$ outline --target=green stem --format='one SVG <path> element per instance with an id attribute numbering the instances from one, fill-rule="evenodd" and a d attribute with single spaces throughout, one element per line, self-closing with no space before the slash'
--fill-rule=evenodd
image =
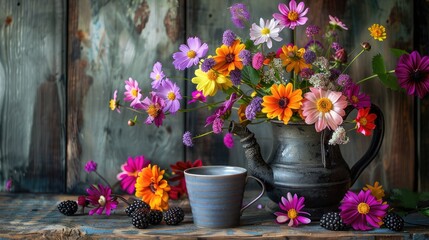
<path id="1" fill-rule="evenodd" d="M 180 112 L 189 112 L 200 109 L 209 107 L 218 105 L 219 104 L 224 102 L 225 101 L 221 101 L 213 103 L 202 105 L 204 106 L 194 107 L 196 108 L 182 109 L 178 111 Z"/>
<path id="2" fill-rule="evenodd" d="M 355 84 L 359 84 L 371 79 L 377 77 L 378 75 L 379 74 L 375 74 L 373 75 L 372 75 L 363 79 L 362 79 Z M 391 70 L 385 73 L 391 74 L 389 73 L 394 73 L 395 71 L 396 70 Z"/>
<path id="3" fill-rule="evenodd" d="M 117 198 L 121 200 L 129 206 L 130 204 L 128 201 L 128 200 L 121 196 L 116 194 L 112 194 L 112 197 Z"/>
<path id="4" fill-rule="evenodd" d="M 98 176 L 99 177 L 109 186 L 109 188 L 113 189 L 112 188 L 108 181 L 96 171 L 94 171 Z"/>
<path id="5" fill-rule="evenodd" d="M 209 132 L 204 133 L 200 135 L 194 137 L 191 139 L 195 139 L 203 137 L 208 135 L 214 133 L 213 131 L 209 131 Z"/>
<path id="6" fill-rule="evenodd" d="M 353 60 L 349 62 L 349 63 L 342 72 L 343 73 L 347 70 L 352 63 L 366 50 L 364 49 L 363 49 L 352 59 Z"/>

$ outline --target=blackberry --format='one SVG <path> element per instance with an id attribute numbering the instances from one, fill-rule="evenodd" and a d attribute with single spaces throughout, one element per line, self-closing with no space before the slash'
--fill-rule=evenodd
<path id="1" fill-rule="evenodd" d="M 146 203 L 140 200 L 134 200 L 134 202 L 128 206 L 125 210 L 125 213 L 130 217 L 131 217 L 133 212 L 137 209 L 142 208 L 147 210 L 148 211 L 150 210 L 150 206 Z"/>
<path id="2" fill-rule="evenodd" d="M 73 215 L 78 210 L 78 206 L 76 201 L 68 200 L 64 201 L 63 201 L 57 205 L 58 209 L 62 214 L 69 216 Z"/>
<path id="3" fill-rule="evenodd" d="M 326 229 L 333 231 L 340 231 L 345 229 L 347 227 L 346 226 L 343 222 L 339 213 L 337 212 L 330 212 L 323 214 L 323 215 L 320 220 L 320 226 Z"/>
<path id="4" fill-rule="evenodd" d="M 149 212 L 147 209 L 143 208 L 139 208 L 135 210 L 134 211 L 132 214 L 132 223 L 136 228 L 143 229 L 147 228 L 149 224 Z"/>
<path id="5" fill-rule="evenodd" d="M 156 225 L 160 224 L 163 218 L 163 213 L 161 211 L 155 210 L 151 210 L 149 213 L 149 223 L 152 225 Z"/>
<path id="6" fill-rule="evenodd" d="M 178 207 L 173 207 L 169 209 L 164 213 L 164 220 L 167 225 L 176 225 L 183 221 L 184 217 L 184 212 L 182 208 Z"/>
<path id="7" fill-rule="evenodd" d="M 404 226 L 404 221 L 402 217 L 395 213 L 391 212 L 390 211 L 383 219 L 383 221 L 387 228 L 394 231 L 402 231 Z"/>

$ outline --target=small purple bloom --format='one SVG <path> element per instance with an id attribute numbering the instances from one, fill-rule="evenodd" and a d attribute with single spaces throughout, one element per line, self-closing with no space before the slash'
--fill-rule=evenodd
<path id="1" fill-rule="evenodd" d="M 313 25 L 309 25 L 306 29 L 306 34 L 308 38 L 310 38 L 318 34 L 319 34 L 320 30 L 320 27 Z"/>
<path id="2" fill-rule="evenodd" d="M 241 70 L 237 69 L 235 69 L 230 72 L 230 79 L 235 86 L 240 85 L 241 81 Z"/>
<path id="3" fill-rule="evenodd" d="M 234 4 L 230 7 L 231 19 L 235 26 L 239 28 L 244 28 L 244 23 L 250 20 L 250 16 L 249 12 L 244 4 L 240 3 L 235 3 L 237 4 Z"/>
<path id="4" fill-rule="evenodd" d="M 204 92 L 196 90 L 192 92 L 192 98 L 189 102 L 188 100 L 188 104 L 190 104 L 197 101 L 204 102 L 206 102 L 206 98 L 203 93 Z"/>
<path id="5" fill-rule="evenodd" d="M 360 92 L 360 86 L 355 84 L 353 84 L 347 89 L 346 94 L 347 98 L 351 105 L 358 109 L 366 108 L 371 106 L 370 98 L 367 94 Z"/>
<path id="6" fill-rule="evenodd" d="M 87 162 L 84 168 L 85 168 L 85 172 L 86 171 L 89 173 L 97 170 L 97 163 L 92 160 L 91 160 Z"/>
<path id="7" fill-rule="evenodd" d="M 228 148 L 230 149 L 234 147 L 234 145 L 233 134 L 231 133 L 227 133 L 224 137 L 224 145 Z"/>
<path id="8" fill-rule="evenodd" d="M 180 108 L 180 101 L 182 97 L 180 93 L 180 89 L 176 84 L 172 82 L 168 79 L 166 79 L 162 84 L 158 90 L 157 94 L 164 99 L 165 103 L 163 110 L 165 112 L 169 111 L 171 114 L 175 114 Z"/>
<path id="9" fill-rule="evenodd" d="M 337 42 L 333 42 L 331 45 L 332 49 L 334 49 L 336 51 L 340 50 L 341 48 L 342 50 L 342 46 Z"/>
<path id="10" fill-rule="evenodd" d="M 183 144 L 187 146 L 188 147 L 192 147 L 193 145 L 193 141 L 191 133 L 188 131 L 186 131 L 183 135 Z"/>
<path id="11" fill-rule="evenodd" d="M 208 72 L 209 70 L 213 68 L 216 63 L 214 59 L 212 58 L 208 58 L 204 60 L 201 66 L 201 70 L 204 72 Z"/>
<path id="12" fill-rule="evenodd" d="M 158 88 L 161 84 L 163 81 L 165 77 L 165 75 L 162 70 L 162 65 L 160 62 L 156 62 L 153 67 L 153 71 L 150 74 L 150 78 L 154 80 L 151 83 L 152 88 L 154 89 L 158 89 Z"/>
<path id="13" fill-rule="evenodd" d="M 312 69 L 308 68 L 304 68 L 299 74 L 302 78 L 307 79 L 311 78 L 312 75 L 313 77 L 314 71 Z"/>
<path id="14" fill-rule="evenodd" d="M 251 120 L 255 119 L 257 113 L 261 111 L 262 105 L 261 107 L 262 99 L 263 98 L 258 97 L 254 97 L 256 98 L 253 98 L 249 105 L 246 107 L 245 112 L 246 118 L 251 121 Z"/>
<path id="15" fill-rule="evenodd" d="M 352 80 L 350 76 L 346 74 L 340 74 L 337 79 L 337 81 L 338 85 L 339 85 L 344 88 L 346 88 L 352 84 Z"/>
<path id="16" fill-rule="evenodd" d="M 253 57 L 252 62 L 252 67 L 256 69 L 257 70 L 259 70 L 263 65 L 264 57 L 262 53 L 261 52 L 257 52 Z"/>
<path id="17" fill-rule="evenodd" d="M 310 50 L 307 51 L 306 50 L 303 57 L 305 61 L 305 62 L 310 64 L 314 62 L 315 61 L 317 57 L 315 53 L 316 52 L 314 52 Z"/>
<path id="18" fill-rule="evenodd" d="M 231 46 L 234 42 L 237 36 L 236 37 L 235 33 L 228 29 L 229 30 L 224 31 L 223 35 L 223 39 L 222 43 L 227 46 Z"/>
<path id="19" fill-rule="evenodd" d="M 224 123 L 224 120 L 220 118 L 216 118 L 213 122 L 213 127 L 212 125 L 213 131 L 216 134 L 218 134 L 222 132 L 222 128 Z"/>
<path id="20" fill-rule="evenodd" d="M 8 179 L 6 182 L 6 183 L 5 187 L 6 191 L 11 191 L 13 183 L 13 180 L 12 179 Z"/>
<path id="21" fill-rule="evenodd" d="M 239 57 L 242 61 L 243 65 L 251 65 L 252 61 L 252 55 L 250 51 L 245 49 L 243 50 L 239 53 Z"/>
<path id="22" fill-rule="evenodd" d="M 199 61 L 199 59 L 205 56 L 208 50 L 208 45 L 205 43 L 202 44 L 200 39 L 197 37 L 190 37 L 187 41 L 187 45 L 183 44 L 179 47 L 180 51 L 173 54 L 173 59 L 174 59 L 173 63 L 176 69 L 181 70 L 183 70 L 192 66 L 193 65 L 197 65 Z"/>

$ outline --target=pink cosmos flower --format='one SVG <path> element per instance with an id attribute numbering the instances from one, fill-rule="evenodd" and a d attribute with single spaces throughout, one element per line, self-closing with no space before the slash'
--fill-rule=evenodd
<path id="1" fill-rule="evenodd" d="M 128 81 L 125 81 L 125 88 L 126 90 L 124 94 L 125 94 L 125 96 L 124 101 L 131 102 L 130 106 L 134 106 L 138 103 L 139 103 L 142 96 L 141 91 L 140 93 L 141 89 L 138 86 L 138 82 L 135 80 L 131 78 L 130 77 Z"/>
<path id="2" fill-rule="evenodd" d="M 206 102 L 206 98 L 203 93 L 204 92 L 196 90 L 192 92 L 192 98 L 189 102 L 188 100 L 188 104 L 190 104 L 197 101 L 204 102 Z"/>
<path id="3" fill-rule="evenodd" d="M 162 125 L 163 120 L 165 117 L 163 110 L 165 106 L 165 103 L 163 99 L 154 93 L 151 94 L 151 99 L 147 97 L 140 103 L 136 104 L 134 107 L 137 109 L 144 109 L 148 114 L 148 116 L 145 122 L 146 124 L 150 124 L 154 123 L 158 127 Z"/>
<path id="4" fill-rule="evenodd" d="M 117 179 L 120 180 L 121 188 L 129 194 L 133 194 L 135 190 L 135 185 L 138 174 L 142 169 L 146 167 L 150 164 L 150 160 L 146 160 L 143 156 L 137 156 L 133 159 L 132 157 L 128 157 L 128 158 L 127 162 L 121 165 L 121 168 L 122 172 L 117 175 Z"/>
<path id="5" fill-rule="evenodd" d="M 308 9 L 309 8 L 305 8 L 305 3 L 301 2 L 297 5 L 295 0 L 291 0 L 289 3 L 289 8 L 286 4 L 282 3 L 279 3 L 278 8 L 280 12 L 281 13 L 275 13 L 274 12 L 273 17 L 279 21 L 280 26 L 288 27 L 289 28 L 293 30 L 296 26 L 303 25 L 307 22 L 308 18 L 303 16 L 307 15 Z"/>
<path id="6" fill-rule="evenodd" d="M 429 56 L 425 56 L 421 57 L 417 51 L 414 51 L 410 54 L 405 54 L 401 56 L 395 69 L 395 73 L 398 79 L 398 82 L 401 88 L 404 88 L 407 92 L 408 95 L 415 95 L 422 99 L 429 91 Z"/>
<path id="7" fill-rule="evenodd" d="M 272 39 L 276 41 L 280 41 L 283 39 L 279 37 L 279 32 L 280 32 L 282 28 L 278 26 L 278 22 L 277 21 L 273 19 L 265 21 L 261 18 L 260 19 L 260 25 L 258 26 L 257 24 L 253 23 L 251 28 L 250 31 L 250 39 L 253 40 L 255 45 L 258 45 L 266 42 L 268 48 L 272 48 Z"/>
<path id="8" fill-rule="evenodd" d="M 348 30 L 348 29 L 344 23 L 343 23 L 336 17 L 329 15 L 329 20 L 330 18 L 329 24 L 330 24 L 335 27 L 337 26 L 344 30 Z"/>
<path id="9" fill-rule="evenodd" d="M 360 92 L 360 86 L 353 83 L 347 88 L 346 93 L 347 97 L 351 105 L 358 109 L 366 108 L 371 106 L 370 97 L 370 96 L 364 93 Z"/>
<path id="10" fill-rule="evenodd" d="M 229 132 L 230 133 L 227 133 L 224 137 L 223 142 L 224 140 L 224 145 L 228 148 L 230 149 L 234 147 L 234 145 L 233 134 Z"/>
<path id="11" fill-rule="evenodd" d="M 357 194 L 351 191 L 348 191 L 343 199 L 339 208 L 341 210 L 340 214 L 343 221 L 346 225 L 351 225 L 353 229 L 358 230 L 370 230 L 374 228 L 379 228 L 381 224 L 383 218 L 386 214 L 389 205 L 381 201 L 383 200 L 378 200 L 372 195 L 370 190 L 364 191 L 362 190 Z"/>
<path id="12" fill-rule="evenodd" d="M 332 130 L 335 130 L 338 126 L 342 124 L 345 113 L 344 109 L 347 107 L 347 100 L 345 96 L 343 96 L 341 92 L 337 92 L 333 91 L 310 87 L 310 92 L 304 93 L 304 99 L 302 108 L 303 110 L 303 115 L 307 124 L 311 124 L 315 123 L 315 128 L 318 133 L 327 127 Z"/>
<path id="13" fill-rule="evenodd" d="M 301 210 L 305 207 L 304 206 L 305 197 L 300 197 L 298 198 L 297 194 L 292 195 L 289 191 L 287 194 L 287 199 L 281 196 L 281 201 L 279 204 L 279 208 L 286 212 L 277 212 L 273 213 L 277 216 L 276 222 L 280 224 L 285 223 L 289 220 L 288 226 L 292 227 L 296 227 L 300 224 L 307 224 L 311 222 L 309 218 L 299 215 L 301 214 L 305 214 L 310 216 L 310 214 Z"/>
<path id="14" fill-rule="evenodd" d="M 215 112 L 214 114 L 210 116 L 206 119 L 206 123 L 205 127 L 213 123 L 216 119 L 221 117 L 226 114 L 230 111 L 233 105 L 238 99 L 237 100 L 237 95 L 236 93 L 232 93 L 230 96 L 230 99 L 229 99 L 222 104 Z"/>
<path id="15" fill-rule="evenodd" d="M 89 210 L 89 215 L 93 215 L 95 213 L 99 215 L 101 215 L 105 209 L 105 215 L 110 215 L 111 211 L 117 208 L 118 203 L 111 195 L 111 189 L 100 184 L 97 186 L 93 185 L 89 188 L 86 190 L 89 196 L 86 198 L 88 199 L 90 204 L 94 206 L 94 210 L 93 208 L 90 212 Z"/>
<path id="16" fill-rule="evenodd" d="M 183 44 L 179 47 L 180 51 L 173 54 L 173 59 L 174 59 L 173 63 L 176 69 L 181 70 L 183 70 L 192 66 L 193 65 L 197 65 L 199 61 L 199 59 L 205 56 L 208 50 L 208 45 L 205 43 L 202 44 L 200 39 L 197 37 L 189 38 L 188 37 L 187 43 L 188 45 Z"/>
<path id="17" fill-rule="evenodd" d="M 180 106 L 180 101 L 182 97 L 180 93 L 180 89 L 176 84 L 172 82 L 168 79 L 165 79 L 165 80 L 161 85 L 158 90 L 157 95 L 158 95 L 164 99 L 165 103 L 163 110 L 165 112 L 169 111 L 172 114 L 174 114 L 179 110 Z"/>
<path id="18" fill-rule="evenodd" d="M 158 89 L 158 88 L 162 83 L 165 77 L 165 75 L 162 70 L 162 65 L 160 62 L 156 62 L 153 67 L 153 71 L 150 73 L 150 77 L 153 81 L 151 83 L 152 88 L 154 89 Z"/>
<path id="19" fill-rule="evenodd" d="M 84 170 L 85 168 L 85 171 L 89 173 L 97 170 L 97 163 L 92 160 L 88 161 L 85 165 Z"/>

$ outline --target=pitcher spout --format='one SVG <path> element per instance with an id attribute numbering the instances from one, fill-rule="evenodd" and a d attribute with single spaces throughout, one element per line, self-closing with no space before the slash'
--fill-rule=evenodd
<path id="1" fill-rule="evenodd" d="M 245 155 L 248 162 L 248 170 L 250 174 L 262 180 L 264 183 L 267 190 L 272 189 L 274 184 L 273 177 L 273 173 L 272 169 L 264 160 L 262 156 L 260 147 L 254 135 L 247 127 L 233 121 L 230 123 L 229 130 L 230 132 L 240 137 L 240 141 L 245 151 Z"/>

